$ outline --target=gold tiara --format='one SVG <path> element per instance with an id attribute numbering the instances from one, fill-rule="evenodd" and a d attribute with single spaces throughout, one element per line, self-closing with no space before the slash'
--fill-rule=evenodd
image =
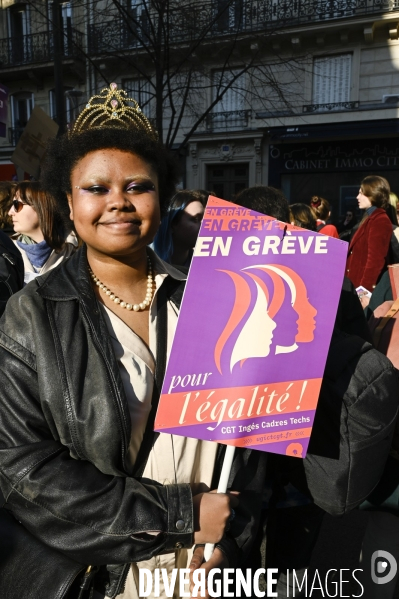
<path id="1" fill-rule="evenodd" d="M 153 140 L 158 140 L 158 134 L 149 121 L 145 116 L 136 100 L 128 97 L 126 91 L 122 90 L 118 90 L 116 83 L 111 83 L 109 88 L 105 88 L 97 95 L 92 96 L 78 117 L 69 133 L 71 137 L 89 129 L 111 128 L 128 129 L 137 129 L 145 131 Z"/>

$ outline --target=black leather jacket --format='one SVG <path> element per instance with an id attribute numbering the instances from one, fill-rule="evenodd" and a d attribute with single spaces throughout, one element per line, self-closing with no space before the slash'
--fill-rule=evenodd
<path id="1" fill-rule="evenodd" d="M 44 542 L 84 564 L 119 564 L 140 561 L 160 553 L 192 546 L 194 527 L 191 489 L 188 484 L 162 485 L 153 481 L 133 477 L 134 467 L 129 458 L 130 418 L 127 402 L 110 338 L 89 279 L 85 248 L 81 248 L 67 261 L 30 284 L 22 291 L 11 298 L 0 324 L 0 488 L 9 506 L 22 524 Z M 244 552 L 250 545 L 257 524 L 264 478 L 266 453 L 237 450 L 229 487 L 242 491 L 240 506 L 225 545 L 226 554 L 233 547 Z M 219 446 L 215 477 L 219 474 L 224 447 Z M 175 284 L 174 298 L 177 304 L 182 291 Z M 184 530 L 176 529 L 177 520 L 184 520 Z M 145 531 L 163 531 L 156 536 Z"/>
<path id="2" fill-rule="evenodd" d="M 19 250 L 7 235 L 0 228 L 0 317 L 3 313 L 7 302 L 11 295 L 22 289 L 24 282 L 24 266 L 22 257 Z"/>

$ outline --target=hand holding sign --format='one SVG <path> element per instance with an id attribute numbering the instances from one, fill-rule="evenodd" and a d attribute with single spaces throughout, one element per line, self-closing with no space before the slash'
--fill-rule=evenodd
<path id="1" fill-rule="evenodd" d="M 238 506 L 238 500 L 234 492 L 228 493 L 220 493 L 213 491 L 209 493 L 201 493 L 193 497 L 194 521 L 195 532 L 194 533 L 194 541 L 196 544 L 211 543 L 216 543 L 221 540 L 228 524 L 231 514 L 231 508 Z"/>
<path id="2" fill-rule="evenodd" d="M 235 446 L 227 446 L 224 459 L 221 473 L 218 486 L 217 493 L 222 494 L 226 493 L 228 484 L 228 481 L 232 466 L 234 457 L 235 450 Z M 214 549 L 214 545 L 211 541 L 211 539 L 209 539 L 205 546 L 204 557 L 207 562 L 210 558 Z M 234 507 L 234 503 L 232 503 L 232 507 Z"/>

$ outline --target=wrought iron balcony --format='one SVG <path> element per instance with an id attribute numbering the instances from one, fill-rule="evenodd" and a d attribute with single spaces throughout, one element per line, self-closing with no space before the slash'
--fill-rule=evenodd
<path id="1" fill-rule="evenodd" d="M 105 54 L 142 46 L 159 31 L 161 37 L 159 41 L 163 43 L 162 35 L 175 42 L 187 41 L 198 38 L 198 34 L 205 37 L 213 37 L 239 32 L 251 32 L 277 29 L 285 26 L 316 23 L 323 21 L 342 19 L 356 16 L 373 15 L 399 11 L 399 0 L 213 0 L 202 3 L 187 2 L 176 5 L 170 2 L 170 7 L 162 17 L 162 26 L 158 27 L 160 14 L 148 7 L 148 0 L 142 0 L 142 4 L 135 4 L 135 12 L 123 19 L 115 15 L 108 15 L 104 21 L 89 25 L 88 31 L 89 43 L 89 53 L 93 55 Z"/>
<path id="2" fill-rule="evenodd" d="M 132 21 L 116 18 L 101 24 L 88 24 L 88 36 L 89 54 L 96 55 L 110 53 L 121 50 L 126 50 L 139 47 L 145 44 L 148 38 L 148 22 L 145 18 Z"/>
<path id="3" fill-rule="evenodd" d="M 53 36 L 52 32 L 46 31 L 41 33 L 30 34 L 18 37 L 12 37 L 0 39 L 0 69 L 22 65 L 51 62 L 53 59 Z M 70 30 L 62 37 L 62 46 L 64 58 L 71 58 L 79 53 L 83 43 L 83 34 L 75 30 Z"/>
<path id="4" fill-rule="evenodd" d="M 220 112 L 214 112 L 209 114 L 206 119 L 206 126 L 208 130 L 215 131 L 215 130 L 238 129 L 248 127 L 251 110 L 246 110 L 241 110 Z"/>
<path id="5" fill-rule="evenodd" d="M 302 109 L 304 113 L 327 112 L 332 112 L 346 110 L 354 110 L 359 108 L 359 101 L 353 101 L 351 102 L 340 102 L 320 104 L 303 105 Z"/>

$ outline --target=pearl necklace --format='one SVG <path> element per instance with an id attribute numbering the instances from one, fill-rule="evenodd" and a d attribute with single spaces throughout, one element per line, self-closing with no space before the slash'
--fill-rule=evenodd
<path id="1" fill-rule="evenodd" d="M 116 296 L 117 295 L 104 285 L 95 275 L 89 265 L 89 272 L 92 279 L 102 292 L 103 291 L 111 300 L 122 308 L 126 308 L 129 312 L 131 310 L 136 311 L 144 310 L 150 305 L 153 293 L 153 286 L 154 284 L 152 276 L 152 270 L 151 261 L 147 255 L 148 270 L 147 283 L 147 290 L 146 295 L 144 301 L 139 304 L 130 304 L 125 302 Z"/>

